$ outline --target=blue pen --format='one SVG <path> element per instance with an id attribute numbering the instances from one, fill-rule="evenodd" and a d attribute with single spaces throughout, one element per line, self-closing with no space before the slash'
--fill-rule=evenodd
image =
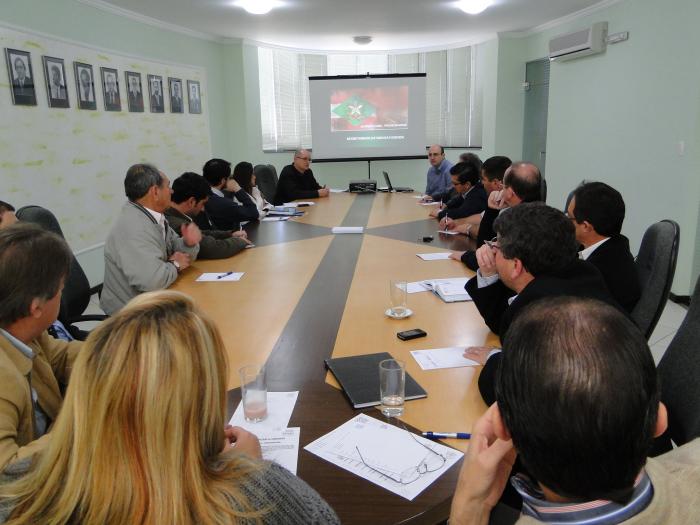
<path id="1" fill-rule="evenodd" d="M 218 276 L 217 275 L 217 279 L 221 279 L 231 275 L 235 272 L 231 271 L 230 271 L 225 273 L 224 273 Z"/>
<path id="2" fill-rule="evenodd" d="M 471 433 L 465 433 L 459 432 L 453 433 L 435 432 L 429 431 L 427 432 L 423 432 L 422 435 L 430 439 L 445 439 L 449 438 L 456 439 L 471 439 Z"/>

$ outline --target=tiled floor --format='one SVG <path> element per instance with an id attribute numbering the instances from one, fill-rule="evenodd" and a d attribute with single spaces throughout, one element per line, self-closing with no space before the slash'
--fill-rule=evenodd
<path id="1" fill-rule="evenodd" d="M 683 320 L 687 312 L 686 308 L 671 301 L 668 301 L 663 313 L 649 341 L 649 344 L 656 363 L 658 363 L 666 350 Z M 96 296 L 93 296 L 85 314 L 99 314 L 103 313 L 99 306 L 99 301 Z M 89 329 L 94 327 L 94 323 L 83 323 L 83 329 Z"/>
<path id="2" fill-rule="evenodd" d="M 668 301 L 660 319 L 653 333 L 649 340 L 649 344 L 656 363 L 660 360 L 681 324 L 687 312 L 686 308 L 671 301 Z"/>

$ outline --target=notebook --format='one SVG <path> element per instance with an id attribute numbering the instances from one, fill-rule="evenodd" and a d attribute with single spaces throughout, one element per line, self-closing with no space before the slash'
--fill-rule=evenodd
<path id="1" fill-rule="evenodd" d="M 393 358 L 388 352 L 338 358 L 326 359 L 325 364 L 339 382 L 354 408 L 364 408 L 380 404 L 379 379 L 379 363 L 383 360 Z M 427 392 L 406 372 L 405 379 L 405 400 L 419 399 L 427 397 Z"/>

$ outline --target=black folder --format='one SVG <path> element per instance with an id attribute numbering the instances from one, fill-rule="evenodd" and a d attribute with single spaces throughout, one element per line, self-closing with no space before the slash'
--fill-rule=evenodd
<path id="1" fill-rule="evenodd" d="M 381 404 L 379 388 L 379 363 L 384 360 L 393 358 L 388 352 L 338 358 L 326 359 L 325 364 L 339 382 L 354 408 L 358 409 Z M 419 399 L 427 397 L 427 392 L 406 372 L 405 377 L 405 400 Z"/>

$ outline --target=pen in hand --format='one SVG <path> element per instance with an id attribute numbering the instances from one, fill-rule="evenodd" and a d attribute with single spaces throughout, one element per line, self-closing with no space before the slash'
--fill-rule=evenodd
<path id="1" fill-rule="evenodd" d="M 235 272 L 231 271 L 230 271 L 225 273 L 224 273 L 218 276 L 217 275 L 217 279 L 221 279 L 231 275 Z"/>
<path id="2" fill-rule="evenodd" d="M 453 433 L 435 432 L 429 431 L 427 432 L 423 432 L 422 435 L 423 436 L 430 439 L 445 439 L 449 438 L 456 439 L 471 439 L 471 433 L 465 433 L 459 432 Z"/>

